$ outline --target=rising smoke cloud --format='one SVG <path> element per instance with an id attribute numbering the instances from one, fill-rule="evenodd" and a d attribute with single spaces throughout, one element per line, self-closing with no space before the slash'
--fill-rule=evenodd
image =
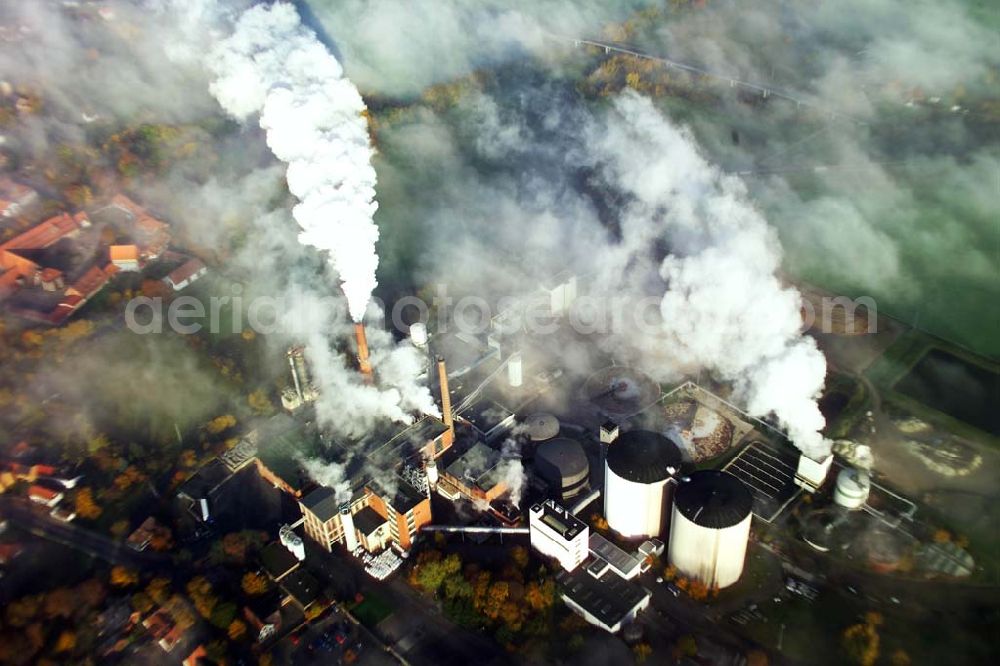
<path id="1" fill-rule="evenodd" d="M 232 34 L 214 46 L 204 63 L 215 77 L 209 88 L 227 113 L 243 122 L 257 112 L 273 155 L 287 164 L 288 189 L 299 201 L 292 213 L 301 228 L 299 241 L 326 254 L 341 283 L 351 321 L 364 319 L 376 282 L 378 227 L 374 224 L 376 179 L 362 98 L 329 51 L 304 27 L 292 5 L 255 6 L 236 18 Z M 390 334 L 370 328 L 369 335 L 373 361 L 378 368 L 379 386 L 362 383 L 352 370 L 349 359 L 335 348 L 334 340 L 350 338 L 350 327 L 337 299 L 326 292 L 323 274 L 294 271 L 302 254 L 279 243 L 256 245 L 270 276 L 282 272 L 274 257 L 284 258 L 293 274 L 280 318 L 305 344 L 310 367 L 320 392 L 315 406 L 320 423 L 345 436 L 360 437 L 382 418 L 409 424 L 412 413 L 439 414 L 429 390 L 417 379 L 423 370 L 422 356 L 409 345 L 396 345 Z M 375 307 L 370 316 L 376 319 L 382 315 Z M 262 227 L 265 238 L 274 235 Z"/>
<path id="2" fill-rule="evenodd" d="M 599 171 L 609 186 L 629 196 L 619 212 L 622 234 L 614 255 L 617 259 L 604 267 L 604 278 L 611 284 L 619 283 L 637 257 L 649 256 L 651 246 L 664 241 L 670 250 L 658 269 L 667 287 L 660 303 L 662 338 L 660 342 L 680 365 L 710 369 L 735 384 L 750 412 L 757 416 L 775 415 L 797 446 L 815 457 L 828 453 L 829 445 L 819 433 L 825 423 L 816 402 L 825 381 L 826 362 L 812 339 L 801 336 L 800 298 L 796 290 L 784 287 L 776 276 L 781 260 L 781 248 L 775 233 L 751 202 L 741 180 L 723 174 L 705 159 L 689 132 L 668 121 L 647 98 L 627 91 L 615 99 L 609 112 L 589 123 L 581 156 Z M 658 369 L 676 373 L 676 366 Z"/>
<path id="3" fill-rule="evenodd" d="M 354 321 L 361 321 L 377 281 L 375 275 L 378 262 L 375 246 L 380 232 L 374 222 L 376 173 L 371 164 L 372 150 L 364 117 L 366 106 L 355 86 L 344 77 L 340 64 L 308 29 L 304 28 L 293 6 L 284 4 L 252 7 L 237 20 L 234 33 L 213 50 L 205 62 L 216 77 L 210 88 L 227 113 L 240 120 L 260 112 L 260 124 L 267 134 L 267 141 L 275 156 L 288 164 L 287 178 L 290 191 L 301 201 L 292 212 L 301 229 L 300 241 L 328 254 L 331 264 L 338 274 Z"/>

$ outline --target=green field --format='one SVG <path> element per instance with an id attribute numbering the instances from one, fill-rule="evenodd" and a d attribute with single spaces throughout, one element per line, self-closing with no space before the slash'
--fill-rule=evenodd
<path id="1" fill-rule="evenodd" d="M 393 611 L 390 605 L 382 598 L 374 594 L 369 593 L 363 601 L 349 609 L 359 622 L 372 629 L 391 615 Z"/>

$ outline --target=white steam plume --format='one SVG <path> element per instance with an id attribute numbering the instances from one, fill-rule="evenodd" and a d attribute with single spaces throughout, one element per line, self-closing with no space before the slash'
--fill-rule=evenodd
<path id="1" fill-rule="evenodd" d="M 647 256 L 653 243 L 665 238 L 671 248 L 659 271 L 668 285 L 660 304 L 664 339 L 660 340 L 678 365 L 706 367 L 733 381 L 752 415 L 775 415 L 795 445 L 809 455 L 822 458 L 830 449 L 820 432 L 825 423 L 816 402 L 825 381 L 826 362 L 812 339 L 801 335 L 800 294 L 783 286 L 777 276 L 782 253 L 776 234 L 750 202 L 744 184 L 708 163 L 687 131 L 668 122 L 647 99 L 631 92 L 617 97 L 606 122 L 593 122 L 586 147 L 610 184 L 632 196 L 621 212 L 622 241 L 607 269 L 610 281 L 627 272 L 627 265 L 637 257 Z"/>
<path id="2" fill-rule="evenodd" d="M 498 466 L 499 472 L 508 489 L 508 497 L 514 506 L 519 507 L 527 484 L 525 471 L 522 461 L 519 442 L 513 437 L 509 437 L 503 444 L 501 455 L 501 461 Z"/>
<path id="3" fill-rule="evenodd" d="M 213 49 L 205 62 L 215 77 L 210 89 L 227 113 L 240 120 L 260 112 L 260 126 L 267 131 L 267 143 L 277 158 L 288 164 L 287 177 L 289 189 L 300 201 L 292 212 L 301 229 L 299 241 L 328 253 L 330 262 L 339 275 L 353 321 L 361 321 L 376 283 L 378 229 L 374 222 L 376 173 L 371 164 L 372 151 L 364 113 L 367 109 L 356 87 L 344 77 L 342 67 L 310 30 L 303 26 L 293 5 L 280 3 L 268 7 L 255 5 L 237 20 L 234 33 Z"/>
<path id="4" fill-rule="evenodd" d="M 310 289 L 304 289 L 285 302 L 281 317 L 298 340 L 304 341 L 310 373 L 320 392 L 315 404 L 317 421 L 347 437 L 360 438 L 384 419 L 407 424 L 413 421 L 412 413 L 416 411 L 437 416 L 441 415 L 428 388 L 419 381 L 423 357 L 412 345 L 395 345 L 390 334 L 373 326 L 367 327 L 373 362 L 379 369 L 379 385 L 364 383 L 350 367 L 348 359 L 331 345 L 331 338 L 348 338 L 353 330 L 341 299 L 332 299 L 318 295 Z M 369 309 L 369 319 L 379 320 L 380 313 L 373 304 Z"/>
<path id="5" fill-rule="evenodd" d="M 351 499 L 351 486 L 344 466 L 335 462 L 328 462 L 318 459 L 300 457 L 299 461 L 305 471 L 313 481 L 320 485 L 333 489 L 338 502 L 344 502 Z"/>

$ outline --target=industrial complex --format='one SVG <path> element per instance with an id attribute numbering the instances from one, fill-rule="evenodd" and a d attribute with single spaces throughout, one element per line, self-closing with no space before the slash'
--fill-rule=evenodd
<path id="1" fill-rule="evenodd" d="M 206 467 L 179 490 L 195 519 L 209 519 L 213 493 L 228 473 L 253 463 L 261 477 L 298 504 L 301 519 L 283 527 L 285 547 L 298 554 L 304 538 L 328 552 L 367 558 L 393 553 L 389 571 L 427 534 L 441 532 L 478 537 L 527 535 L 532 550 L 558 567 L 559 598 L 588 622 L 617 633 L 649 604 L 650 592 L 638 580 L 661 557 L 682 576 L 715 591 L 736 584 L 742 575 L 754 521 L 773 522 L 797 495 L 824 487 L 833 458 L 815 461 L 801 454 L 771 424 L 752 418 L 719 395 L 688 381 L 665 391 L 640 370 L 615 364 L 580 375 L 544 346 L 551 342 L 504 329 L 501 315 L 487 336 L 435 335 L 422 323 L 413 324 L 409 341 L 426 359 L 426 373 L 442 416 L 415 415 L 412 424 L 389 424 L 353 441 L 340 441 L 319 430 L 308 414 L 319 393 L 310 378 L 307 355 L 301 346 L 288 350 L 288 382 L 281 399 L 287 413 L 247 437 L 214 467 Z M 835 480 L 835 505 L 851 512 L 865 504 L 869 483 L 866 471 L 842 466 Z M 356 367 L 364 382 L 378 383 L 379 369 L 370 359 L 364 324 L 354 326 Z M 562 288 L 559 305 L 569 308 L 574 292 Z"/>
<path id="2" fill-rule="evenodd" d="M 0 665 L 81 664 L 424 666 L 542 664 L 695 666 L 987 664 L 1000 652 L 1000 340 L 990 306 L 1000 302 L 995 194 L 1000 116 L 995 2 L 773 2 L 424 2 L 317 0 L 3 0 L 0 24 Z"/>

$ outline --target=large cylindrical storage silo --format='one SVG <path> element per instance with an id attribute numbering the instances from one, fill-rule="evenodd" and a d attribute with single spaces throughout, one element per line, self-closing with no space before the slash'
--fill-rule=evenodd
<path id="1" fill-rule="evenodd" d="M 567 500 L 577 496 L 587 489 L 590 472 L 589 462 L 583 448 L 577 441 L 565 438 L 556 438 L 542 443 L 536 451 L 534 462 L 535 468 L 539 475 L 561 499 Z"/>
<path id="2" fill-rule="evenodd" d="M 743 570 L 752 517 L 752 497 L 747 487 L 735 476 L 719 470 L 704 470 L 695 472 L 679 482 L 675 491 L 668 551 L 668 560 L 682 575 L 699 580 L 709 587 L 723 588 L 737 582 Z"/>
<path id="3" fill-rule="evenodd" d="M 659 536 L 663 531 L 668 488 L 667 480 L 681 467 L 681 453 L 674 443 L 659 433 L 641 430 L 632 430 L 621 435 L 609 446 L 605 464 L 604 506 L 606 519 L 611 528 L 626 538 Z"/>

